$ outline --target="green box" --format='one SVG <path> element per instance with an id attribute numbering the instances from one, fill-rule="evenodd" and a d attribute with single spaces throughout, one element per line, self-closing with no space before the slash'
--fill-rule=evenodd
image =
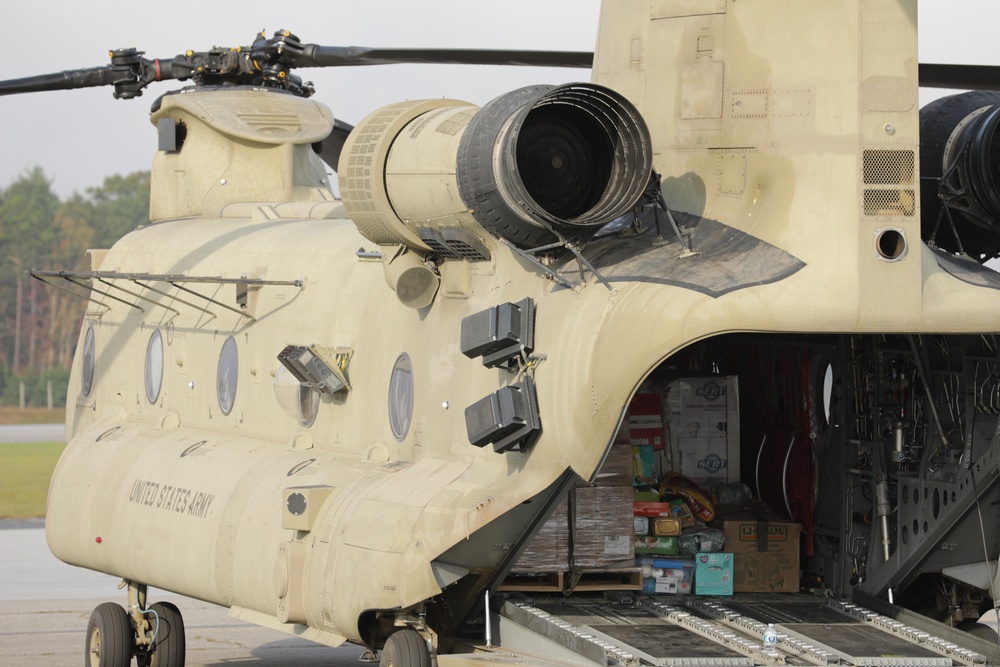
<path id="1" fill-rule="evenodd" d="M 729 552 L 715 552 L 713 553 L 699 553 L 695 555 L 694 591 L 696 595 L 733 595 L 733 567 L 734 555 Z"/>
<path id="2" fill-rule="evenodd" d="M 635 554 L 647 555 L 674 556 L 679 554 L 679 539 L 675 536 L 668 537 L 646 536 L 637 536 L 635 539 L 635 544 L 634 548 Z"/>

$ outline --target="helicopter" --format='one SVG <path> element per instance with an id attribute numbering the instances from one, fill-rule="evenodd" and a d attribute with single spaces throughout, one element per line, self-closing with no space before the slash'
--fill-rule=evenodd
<path id="1" fill-rule="evenodd" d="M 804 528 L 803 570 L 857 632 L 892 634 L 923 664 L 981 664 L 994 659 L 976 621 L 996 605 L 1000 436 L 1000 275 L 983 264 L 1000 256 L 1000 193 L 995 169 L 1000 97 L 994 68 L 917 64 L 916 1 L 620 0 L 603 4 L 596 53 L 376 49 L 311 45 L 284 29 L 244 45 L 152 59 L 134 49 L 113 50 L 109 66 L 0 82 L 0 95 L 110 85 L 125 100 L 164 80 L 193 84 L 157 98 L 150 113 L 158 141 L 152 168 L 150 223 L 91 255 L 90 271 L 34 268 L 31 276 L 89 299 L 70 380 L 66 447 L 50 485 L 46 522 L 49 548 L 67 563 L 122 577 L 128 606 L 104 602 L 89 618 L 86 653 L 89 665 L 184 665 L 183 616 L 175 604 L 146 601 L 149 586 L 218 604 L 240 619 L 333 646 L 355 642 L 394 666 L 521 660 L 661 665 L 627 645 L 605 601 L 541 633 L 554 614 L 490 596 L 576 483 L 596 480 L 637 394 L 690 375 L 739 381 L 739 475 Z M 298 68 L 404 62 L 539 64 L 593 69 L 592 82 L 521 87 L 480 106 L 452 99 L 407 100 L 377 109 L 351 128 L 316 100 Z M 693 597 L 684 613 L 657 601 L 639 603 L 644 614 L 720 645 L 711 657 L 751 664 L 837 662 L 811 629 L 784 610 L 777 653 L 733 635 L 755 629 L 779 602 L 702 602 Z M 973 88 L 917 108 L 919 86 Z M 336 166 L 338 198 L 324 165 Z"/>

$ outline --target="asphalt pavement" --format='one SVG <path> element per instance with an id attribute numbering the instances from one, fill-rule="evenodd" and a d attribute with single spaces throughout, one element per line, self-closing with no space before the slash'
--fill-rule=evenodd
<path id="1" fill-rule="evenodd" d="M 119 579 L 67 565 L 52 556 L 46 545 L 42 520 L 14 521 L 0 520 L 0 667 L 60 667 L 80 665 L 83 661 L 87 623 L 92 610 L 104 600 L 126 604 L 125 590 L 117 590 Z M 186 627 L 187 667 L 345 667 L 357 665 L 363 650 L 350 644 L 335 649 L 229 618 L 227 609 L 203 602 L 150 589 L 148 601 L 170 600 L 181 610 Z"/>
<path id="2" fill-rule="evenodd" d="M 0 443 L 47 442 L 65 442 L 65 424 L 23 424 L 21 425 L 0 425 Z"/>

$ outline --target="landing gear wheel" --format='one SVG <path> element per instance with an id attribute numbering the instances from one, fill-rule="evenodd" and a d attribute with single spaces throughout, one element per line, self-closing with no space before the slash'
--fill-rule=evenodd
<path id="1" fill-rule="evenodd" d="M 133 627 L 129 615 L 121 605 L 105 602 L 96 607 L 90 616 L 86 638 L 86 667 L 130 667 L 135 642 Z"/>
<path id="2" fill-rule="evenodd" d="M 430 657 L 426 641 L 414 630 L 404 629 L 396 632 L 389 636 L 382 650 L 379 663 L 380 667 L 430 667 Z"/>
<path id="3" fill-rule="evenodd" d="M 993 643 L 998 643 L 998 635 L 996 631 L 988 625 L 975 621 L 964 621 L 957 626 L 957 628 L 972 635 Z"/>
<path id="4" fill-rule="evenodd" d="M 185 634 L 183 620 L 180 612 L 174 604 L 167 602 L 156 602 L 149 609 L 157 615 L 149 614 L 151 626 L 151 632 L 155 632 L 152 649 L 149 654 L 149 667 L 184 667 L 185 663 L 186 647 Z"/>

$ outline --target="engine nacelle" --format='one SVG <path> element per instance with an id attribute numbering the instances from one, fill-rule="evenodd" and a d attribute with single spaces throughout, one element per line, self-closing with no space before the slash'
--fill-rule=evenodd
<path id="1" fill-rule="evenodd" d="M 431 100 L 397 103 L 373 112 L 356 126 L 345 143 L 338 170 L 341 196 L 349 216 L 366 238 L 381 245 L 404 245 L 412 249 L 471 260 L 484 259 L 490 255 L 483 241 L 488 233 L 524 248 L 538 247 L 559 239 L 583 239 L 630 209 L 646 188 L 651 168 L 651 147 L 648 130 L 637 109 L 622 96 L 606 87 L 589 84 L 525 87 L 497 97 L 481 109 L 456 100 Z"/>
<path id="2" fill-rule="evenodd" d="M 939 99 L 925 106 L 920 113 L 922 238 L 950 252 L 963 251 L 980 262 L 1000 256 L 1000 91 L 974 91 Z"/>

